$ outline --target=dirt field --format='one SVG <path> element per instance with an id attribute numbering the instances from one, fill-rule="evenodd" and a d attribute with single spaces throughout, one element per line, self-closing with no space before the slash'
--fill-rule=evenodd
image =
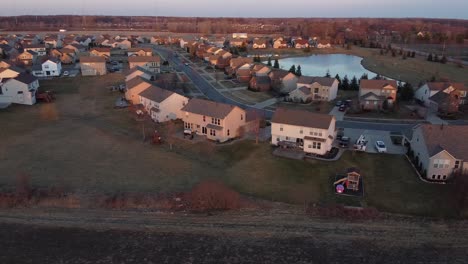
<path id="1" fill-rule="evenodd" d="M 380 220 L 349 222 L 333 219 L 310 218 L 297 211 L 279 209 L 277 210 L 245 211 L 210 215 L 195 215 L 142 212 L 95 211 L 71 210 L 64 211 L 52 210 L 45 212 L 41 210 L 13 210 L 0 212 L 0 245 L 2 249 L 0 256 L 0 263 L 190 263 L 373 263 L 466 263 L 468 253 L 467 225 L 463 222 L 437 221 L 406 218 L 385 218 Z"/>

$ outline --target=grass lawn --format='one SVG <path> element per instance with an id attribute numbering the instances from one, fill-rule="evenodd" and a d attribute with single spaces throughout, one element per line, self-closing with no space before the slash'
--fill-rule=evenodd
<path id="1" fill-rule="evenodd" d="M 313 102 L 309 104 L 292 103 L 288 102 L 278 102 L 278 103 L 274 105 L 277 107 L 281 107 L 300 110 L 308 111 L 316 113 L 328 114 L 332 110 L 334 106 L 334 102 Z"/>
<path id="2" fill-rule="evenodd" d="M 110 93 L 107 86 L 124 81 L 122 75 L 114 74 L 109 76 L 77 79 L 66 78 L 45 82 L 43 87 L 60 87 L 69 94 L 58 90 L 57 100 L 50 104 L 43 103 L 32 106 L 13 106 L 0 112 L 0 119 L 4 125 L 0 131 L 0 188 L 11 188 L 15 186 L 15 177 L 21 173 L 27 173 L 35 186 L 49 187 L 58 185 L 79 193 L 110 192 L 173 192 L 187 190 L 202 179 L 211 178 L 220 179 L 242 193 L 265 199 L 301 204 L 305 201 L 315 203 L 329 203 L 338 202 L 352 205 L 363 204 L 392 212 L 429 215 L 450 215 L 450 203 L 446 198 L 450 186 L 426 184 L 418 180 L 410 166 L 402 156 L 345 153 L 339 162 L 302 161 L 292 160 L 272 156 L 272 149 L 268 143 L 255 144 L 251 141 L 241 141 L 231 144 L 218 146 L 207 142 L 193 144 L 180 140 L 175 140 L 173 150 L 166 144 L 155 146 L 142 141 L 142 124 L 136 122 L 127 109 L 113 109 L 113 103 L 120 93 Z M 332 180 L 335 174 L 351 166 L 357 166 L 362 170 L 365 191 L 363 200 L 334 195 L 332 188 Z M 164 125 L 148 122 L 145 126 L 148 134 L 154 129 L 164 131 Z"/>
<path id="3" fill-rule="evenodd" d="M 222 81 L 218 81 L 227 88 L 234 88 L 243 87 L 247 87 L 247 84 L 243 83 L 238 83 L 228 80 L 224 80 Z"/>
<path id="4" fill-rule="evenodd" d="M 262 102 L 269 99 L 273 98 L 273 96 L 267 92 L 255 92 L 248 90 L 241 90 L 239 91 L 234 91 L 230 93 L 233 94 L 233 95 L 247 101 L 254 103 Z"/>
<path id="5" fill-rule="evenodd" d="M 350 111 L 346 112 L 346 116 L 353 117 L 371 118 L 386 119 L 399 119 L 418 120 L 425 119 L 420 117 L 403 104 L 401 104 L 397 106 L 397 108 L 393 111 L 386 112 L 374 111 L 362 111 L 354 113 Z"/>

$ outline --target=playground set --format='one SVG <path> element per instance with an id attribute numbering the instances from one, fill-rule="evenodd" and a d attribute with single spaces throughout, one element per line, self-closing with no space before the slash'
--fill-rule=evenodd
<path id="1" fill-rule="evenodd" d="M 362 178 L 360 170 L 357 168 L 353 167 L 347 169 L 345 174 L 340 174 L 336 175 L 335 180 L 333 184 L 336 194 L 350 195 L 357 196 L 362 196 L 363 194 Z"/>

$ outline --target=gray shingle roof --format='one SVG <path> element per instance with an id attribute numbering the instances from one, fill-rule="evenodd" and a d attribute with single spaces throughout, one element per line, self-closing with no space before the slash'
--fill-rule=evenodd
<path id="1" fill-rule="evenodd" d="M 282 108 L 277 108 L 273 116 L 272 121 L 274 123 L 286 124 L 290 125 L 308 127 L 324 129 L 328 129 L 329 128 L 334 117 L 332 115 L 324 114 L 319 114 L 307 111 L 297 110 Z"/>

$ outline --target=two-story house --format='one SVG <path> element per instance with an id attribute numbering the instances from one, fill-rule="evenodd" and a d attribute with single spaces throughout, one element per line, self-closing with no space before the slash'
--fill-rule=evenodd
<path id="1" fill-rule="evenodd" d="M 211 140 L 222 142 L 235 138 L 241 135 L 243 129 L 246 123 L 246 111 L 236 106 L 222 103 L 195 98 L 193 98 L 188 102 L 186 106 L 182 108 L 183 114 L 184 128 L 196 133 L 196 134 L 205 136 Z"/>
<path id="2" fill-rule="evenodd" d="M 106 58 L 107 61 L 110 57 L 111 48 L 110 50 L 110 48 L 92 48 L 89 53 L 90 56 L 101 56 Z"/>
<path id="3" fill-rule="evenodd" d="M 307 111 L 297 110 L 282 108 L 277 108 L 271 120 L 271 132 L 272 138 L 271 145 L 296 148 L 301 148 L 304 152 L 312 154 L 323 155 L 330 151 L 336 134 L 336 130 L 335 126 L 336 120 L 334 116 L 325 114 L 319 114 Z"/>
<path id="4" fill-rule="evenodd" d="M 129 57 L 132 56 L 151 56 L 153 55 L 152 48 L 131 48 L 127 50 L 127 54 Z"/>
<path id="5" fill-rule="evenodd" d="M 50 58 L 46 59 L 41 65 L 33 65 L 32 70 L 32 74 L 37 77 L 49 77 L 60 76 L 62 72 L 62 65 L 60 60 L 59 59 L 50 57 Z"/>
<path id="6" fill-rule="evenodd" d="M 163 122 L 171 120 L 179 119 L 183 119 L 183 113 L 181 109 L 188 103 L 189 99 L 177 93 L 167 90 L 161 88 L 156 86 L 151 86 L 139 93 L 140 98 L 140 102 L 145 108 L 151 117 L 155 122 Z"/>
<path id="7" fill-rule="evenodd" d="M 126 81 L 126 87 L 125 98 L 133 104 L 139 104 L 140 102 L 140 98 L 139 94 L 146 89 L 151 86 L 151 83 L 147 80 L 139 76 L 136 77 L 130 80 Z"/>
<path id="8" fill-rule="evenodd" d="M 446 82 L 429 82 L 416 89 L 414 97 L 424 103 L 424 105 L 433 111 L 437 111 L 441 112 L 450 113 L 457 112 L 460 105 L 464 105 L 468 104 L 468 87 L 462 83 Z"/>
<path id="9" fill-rule="evenodd" d="M 107 72 L 106 64 L 106 60 L 104 57 L 98 56 L 82 56 L 80 60 L 80 65 L 82 76 L 90 76 L 105 75 Z"/>
<path id="10" fill-rule="evenodd" d="M 406 138 L 410 143 L 410 147 L 416 164 L 423 172 L 423 176 L 430 180 L 441 181 L 445 181 L 450 179 L 457 174 L 468 174 L 468 145 L 466 139 L 468 132 L 468 125 L 457 126 L 441 125 L 423 124 L 419 124 L 412 129 L 411 138 Z"/>
<path id="11" fill-rule="evenodd" d="M 158 56 L 132 56 L 128 58 L 129 66 L 129 68 L 132 69 L 138 66 L 139 66 L 151 72 L 158 73 L 160 73 L 160 57 Z"/>
<path id="12" fill-rule="evenodd" d="M 397 82 L 394 80 L 364 80 L 364 79 L 360 81 L 359 94 L 359 102 L 361 109 L 366 110 L 377 110 L 384 109 L 385 107 L 389 108 L 393 107 L 394 103 L 396 102 L 397 92 Z"/>
<path id="13" fill-rule="evenodd" d="M 46 47 L 44 45 L 38 44 L 34 44 L 36 45 L 23 45 L 24 51 L 33 51 L 37 53 L 37 56 L 44 56 L 47 54 Z"/>
<path id="14" fill-rule="evenodd" d="M 300 76 L 297 82 L 297 89 L 290 92 L 289 96 L 292 100 L 305 102 L 312 101 L 331 101 L 335 99 L 337 95 L 339 82 L 335 78 L 321 77 Z"/>
<path id="15" fill-rule="evenodd" d="M 26 73 L 21 73 L 14 78 L 8 79 L 4 82 L 0 82 L 0 102 L 7 102 L 19 104 L 32 105 L 36 103 L 36 99 L 35 95 L 39 87 L 39 80 L 30 74 Z"/>

